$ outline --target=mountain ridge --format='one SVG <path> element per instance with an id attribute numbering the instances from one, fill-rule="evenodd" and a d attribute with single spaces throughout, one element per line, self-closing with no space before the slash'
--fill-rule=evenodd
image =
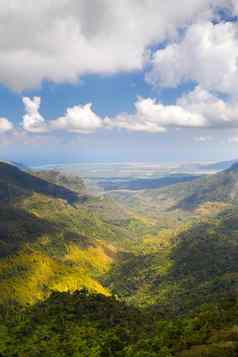
<path id="1" fill-rule="evenodd" d="M 0 304 L 13 300 L 24 305 L 46 298 L 53 291 L 73 291 L 83 287 L 109 295 L 108 289 L 102 285 L 99 278 L 110 266 L 118 248 L 126 240 L 133 237 L 132 233 L 115 225 L 106 222 L 81 199 L 81 195 L 85 196 L 84 187 L 81 180 L 68 178 L 56 172 L 40 173 L 25 172 L 14 166 L 6 163 L 0 163 L 0 246 L 1 250 L 0 265 L 0 288 L 2 292 L 0 299 Z M 65 183 L 66 187 L 61 184 Z M 76 191 L 72 190 L 73 186 Z"/>

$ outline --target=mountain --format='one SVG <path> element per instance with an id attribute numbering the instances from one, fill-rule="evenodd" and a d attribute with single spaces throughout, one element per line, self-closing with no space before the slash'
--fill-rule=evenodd
<path id="1" fill-rule="evenodd" d="M 112 266 L 105 278 L 105 285 L 115 294 L 132 304 L 143 307 L 153 305 L 160 311 L 166 311 L 167 316 L 184 314 L 205 303 L 209 303 L 226 296 L 237 294 L 238 290 L 238 272 L 237 268 L 238 248 L 237 232 L 238 228 L 238 211 L 236 207 L 220 213 L 215 217 L 203 219 L 200 223 L 183 225 L 176 229 L 163 229 L 156 235 L 147 235 L 141 243 L 136 245 L 128 252 L 122 252 L 120 261 Z"/>
<path id="2" fill-rule="evenodd" d="M 236 159 L 233 160 L 223 161 L 208 163 L 187 163 L 178 165 L 177 169 L 176 170 L 180 172 L 194 173 L 206 173 L 211 172 L 215 173 L 216 172 L 225 170 L 229 168 L 235 163 L 238 161 L 237 159 L 235 160 Z"/>
<path id="3" fill-rule="evenodd" d="M 105 222 L 96 211 L 89 207 L 90 200 L 81 200 L 82 194 L 85 198 L 84 186 L 81 180 L 65 177 L 56 172 L 40 173 L 35 174 L 23 171 L 15 166 L 5 163 L 0 163 L 0 287 L 1 291 L 0 304 L 15 302 L 24 305 L 38 301 L 50 295 L 51 291 L 73 291 L 82 287 L 86 287 L 90 290 L 109 294 L 108 288 L 103 287 L 100 281 L 100 276 L 108 270 L 116 254 L 117 249 L 127 241 L 136 238 L 134 234 L 126 229 L 114 224 Z"/>
<path id="4" fill-rule="evenodd" d="M 211 176 L 204 177 L 198 180 L 191 185 L 187 187 L 187 192 L 184 198 L 178 202 L 177 206 L 185 209 L 189 209 L 194 208 L 205 202 L 230 202 L 234 203 L 238 197 L 238 163 L 235 163 L 228 169 Z"/>
<path id="5" fill-rule="evenodd" d="M 238 164 L 234 163 L 229 169 L 210 175 L 205 175 L 186 182 L 182 182 L 171 185 L 165 187 L 141 190 L 131 190 L 123 191 L 117 190 L 110 192 L 106 192 L 106 195 L 111 197 L 116 200 L 126 208 L 128 208 L 135 212 L 152 217 L 162 227 L 178 226 L 182 222 L 190 218 L 195 220 L 202 215 L 208 215 L 215 214 L 231 205 L 235 205 L 238 197 Z"/>
<path id="6" fill-rule="evenodd" d="M 82 179 L 78 176 L 67 175 L 67 176 L 60 172 L 55 170 L 47 170 L 49 171 L 43 170 L 45 171 L 34 171 L 33 173 L 34 177 L 36 176 L 49 183 L 60 186 L 72 191 L 77 194 L 82 196 L 82 195 L 86 194 L 86 188 L 84 183 Z"/>
<path id="7" fill-rule="evenodd" d="M 2 161 L 0 160 L 1 163 L 5 163 L 18 168 L 23 171 L 30 171 L 30 168 L 24 164 L 19 162 L 11 161 Z"/>
<path id="8" fill-rule="evenodd" d="M 36 176 L 31 173 L 24 171 L 15 166 L 6 163 L 0 162 L 0 197 L 2 201 L 9 203 L 13 203 L 19 199 L 24 197 L 29 196 L 34 192 L 45 195 L 55 198 L 60 198 L 66 200 L 70 203 L 77 202 L 78 196 L 75 192 L 71 190 L 66 187 L 55 184 L 40 178 Z"/>
<path id="9" fill-rule="evenodd" d="M 154 305 L 160 310 L 173 315 L 183 314 L 206 302 L 210 303 L 222 297 L 237 294 L 238 290 L 238 272 L 237 268 L 238 250 L 237 230 L 238 212 L 237 202 L 238 194 L 238 164 L 234 164 L 231 168 L 219 173 L 200 178 L 191 182 L 181 183 L 169 187 L 158 189 L 151 189 L 135 192 L 114 192 L 110 195 L 132 210 L 141 214 L 153 216 L 155 224 L 155 229 L 145 233 L 143 239 L 131 246 L 130 251 L 121 252 L 120 259 L 114 263 L 106 276 L 104 284 L 113 292 L 129 303 L 139 306 Z"/>
<path id="10" fill-rule="evenodd" d="M 217 171 L 221 171 L 229 169 L 231 166 L 238 162 L 238 160 L 236 159 L 233 160 L 217 162 L 210 164 L 205 165 L 204 163 L 202 166 L 205 170 L 206 169 Z"/>
<path id="11" fill-rule="evenodd" d="M 66 176 L 56 171 L 27 172 L 7 163 L 0 163 L 0 172 L 0 354 L 4 356 L 23 355 L 68 356 L 72 355 L 87 356 L 167 356 L 189 357 L 237 355 L 237 314 L 238 272 L 237 268 L 238 252 L 238 242 L 237 238 L 238 224 L 237 190 L 238 164 L 220 173 L 161 188 L 116 192 L 111 195 L 91 196 L 80 177 Z"/>

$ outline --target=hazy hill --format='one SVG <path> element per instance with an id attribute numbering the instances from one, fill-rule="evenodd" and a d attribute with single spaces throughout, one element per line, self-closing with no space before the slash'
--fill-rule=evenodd
<path id="1" fill-rule="evenodd" d="M 178 168 L 177 168 L 179 172 L 199 173 L 214 172 L 221 171 L 225 170 L 229 168 L 235 163 L 238 161 L 238 160 L 230 160 L 226 161 L 221 161 L 209 163 L 190 163 L 178 165 Z"/>
<path id="2" fill-rule="evenodd" d="M 69 175 L 65 175 L 61 172 L 54 170 L 45 170 L 43 171 L 35 171 L 33 172 L 34 176 L 36 176 L 52 184 L 62 186 L 74 192 L 76 192 L 81 195 L 85 193 L 86 189 L 85 185 L 82 179 L 78 176 Z"/>
<path id="3" fill-rule="evenodd" d="M 215 214 L 231 205 L 235 205 L 238 197 L 238 164 L 236 163 L 228 169 L 218 173 L 210 175 L 206 175 L 188 182 L 182 182 L 171 185 L 165 187 L 140 190 L 123 190 L 125 191 L 115 190 L 106 194 L 119 202 L 126 208 L 144 215 L 149 216 L 154 218 L 160 226 L 167 227 L 176 226 L 190 218 L 195 219 L 202 215 L 211 215 Z"/>
<path id="4" fill-rule="evenodd" d="M 13 165 L 4 162 L 0 162 L 0 197 L 1 201 L 12 202 L 16 201 L 17 199 L 25 196 L 30 195 L 34 192 L 56 198 L 60 198 L 72 203 L 78 201 L 78 195 L 73 191 L 64 186 L 60 186 L 54 182 L 47 181 L 28 172 L 24 171 Z"/>
<path id="5" fill-rule="evenodd" d="M 194 182 L 189 186 L 187 186 L 187 192 L 184 198 L 177 203 L 177 207 L 188 209 L 194 208 L 202 203 L 207 202 L 235 202 L 238 197 L 238 164 L 236 163 L 231 166 L 231 167 L 224 171 L 211 176 L 203 177 L 198 180 Z"/>

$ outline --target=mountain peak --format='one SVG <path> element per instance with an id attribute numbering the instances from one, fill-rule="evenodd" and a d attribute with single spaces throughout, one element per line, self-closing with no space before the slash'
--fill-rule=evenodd
<path id="1" fill-rule="evenodd" d="M 38 176 L 30 172 L 27 172 L 10 163 L 0 161 L 0 196 L 3 200 L 16 199 L 19 195 L 22 196 L 32 194 L 32 192 L 36 192 L 42 194 L 55 198 L 60 198 L 65 200 L 69 203 L 75 203 L 79 200 L 78 193 L 71 189 L 62 185 L 61 186 L 61 182 L 53 182 L 47 181 L 47 176 L 46 178 Z"/>
<path id="2" fill-rule="evenodd" d="M 236 162 L 232 164 L 230 168 L 226 169 L 225 172 L 238 172 L 238 162 Z"/>

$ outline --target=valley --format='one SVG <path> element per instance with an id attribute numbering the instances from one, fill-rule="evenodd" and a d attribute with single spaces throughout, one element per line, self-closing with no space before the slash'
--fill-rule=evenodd
<path id="1" fill-rule="evenodd" d="M 238 207 L 236 203 L 238 194 L 238 172 L 236 163 L 218 173 L 197 175 L 178 174 L 179 182 L 174 177 L 174 173 L 163 178 L 162 186 L 157 187 L 158 179 L 133 178 L 126 183 L 130 187 L 103 187 L 95 183 L 92 191 L 88 178 L 81 178 L 79 173 L 68 172 L 64 169 L 38 170 L 23 169 L 3 161 L 0 165 L 0 290 L 0 310 L 2 317 L 7 315 L 5 324 L 0 325 L 4 342 L 0 346 L 2 355 L 11 356 L 12 341 L 19 340 L 22 347 L 17 355 L 35 356 L 31 341 L 36 340 L 44 356 L 49 347 L 43 343 L 44 337 L 37 329 L 47 330 L 54 355 L 66 356 L 69 347 L 83 356 L 90 355 L 97 356 L 92 347 L 83 347 L 85 338 L 94 341 L 98 349 L 102 340 L 106 343 L 107 334 L 118 336 L 117 328 L 122 329 L 127 336 L 126 344 L 119 338 L 112 356 L 131 356 L 138 350 L 138 356 L 142 356 L 144 347 L 138 344 L 138 338 L 144 341 L 144 333 L 157 346 L 149 355 L 157 357 L 156 348 L 162 350 L 159 356 L 201 356 L 199 349 L 208 351 L 208 356 L 216 356 L 216 348 L 236 353 L 236 317 L 230 315 L 234 308 L 238 289 Z M 65 354 L 58 352 L 59 344 L 53 341 L 52 329 L 56 329 L 58 338 L 67 338 L 65 330 L 60 331 L 58 318 L 66 319 L 70 333 L 81 341 L 78 346 L 68 341 L 64 348 Z M 224 343 L 219 348 L 221 321 L 217 320 L 216 309 L 223 309 L 227 319 L 227 332 L 230 337 L 223 336 Z M 185 344 L 187 324 L 196 324 L 199 319 L 199 335 Z M 179 334 L 172 342 L 165 338 L 157 325 L 164 326 L 168 334 L 179 328 Z M 90 303 L 97 309 L 103 308 L 106 315 L 90 315 Z M 145 325 L 133 335 L 134 324 L 139 319 L 145 320 Z M 78 309 L 86 309 L 84 320 L 80 317 L 77 323 Z M 102 324 L 105 335 L 96 339 L 97 330 Z M 202 333 L 209 310 L 210 315 L 206 335 Z M 88 323 L 92 332 L 91 337 L 83 332 Z M 32 332 L 26 332 L 24 325 L 27 321 L 32 327 Z M 158 333 L 148 334 L 150 322 Z M 60 309 L 56 321 L 52 314 L 55 308 Z M 13 328 L 13 324 L 19 324 L 20 334 Z M 74 325 L 70 327 L 68 319 L 72 315 Z M 108 317 L 114 321 L 109 329 Z M 62 309 L 66 302 L 69 306 L 66 310 Z M 19 322 L 15 321 L 17 311 Z M 130 329 L 125 332 L 125 325 Z"/>

